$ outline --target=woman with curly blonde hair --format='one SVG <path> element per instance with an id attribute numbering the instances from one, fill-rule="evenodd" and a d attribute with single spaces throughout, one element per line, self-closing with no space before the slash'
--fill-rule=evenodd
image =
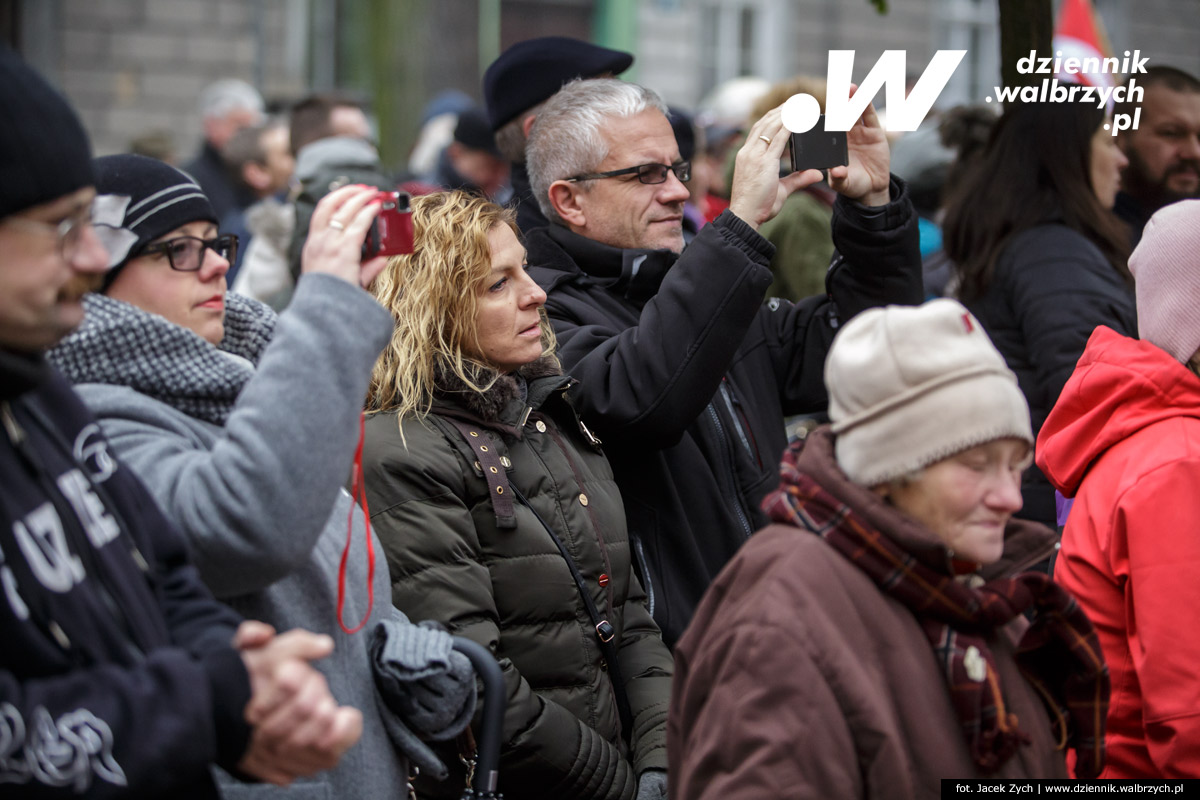
<path id="1" fill-rule="evenodd" d="M 622 502 L 601 445 L 578 418 L 566 395 L 573 380 L 562 374 L 542 308 L 546 295 L 526 274 L 525 254 L 511 211 L 471 195 L 451 191 L 413 200 L 414 251 L 392 259 L 372 287 L 376 297 L 392 314 L 397 327 L 372 376 L 363 464 L 372 519 L 387 554 L 396 607 L 440 621 L 453 632 L 490 647 L 504 670 L 507 694 L 499 789 L 511 799 L 565 797 L 591 800 L 666 798 L 665 727 L 672 663 L 630 564 L 630 551 Z M 464 779 L 460 773 L 444 784 L 419 786 L 422 797 L 460 797 Z"/>

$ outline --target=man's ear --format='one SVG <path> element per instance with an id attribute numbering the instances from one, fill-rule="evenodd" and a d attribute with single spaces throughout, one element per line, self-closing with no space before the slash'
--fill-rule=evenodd
<path id="1" fill-rule="evenodd" d="M 523 120 L 522 125 L 523 136 L 528 139 L 531 129 L 536 119 L 536 115 L 529 115 Z"/>
<path id="2" fill-rule="evenodd" d="M 548 196 L 551 204 L 560 218 L 572 228 L 583 228 L 586 224 L 586 215 L 581 199 L 585 192 L 583 188 L 577 184 L 564 180 L 559 180 L 552 183 L 548 190 Z"/>

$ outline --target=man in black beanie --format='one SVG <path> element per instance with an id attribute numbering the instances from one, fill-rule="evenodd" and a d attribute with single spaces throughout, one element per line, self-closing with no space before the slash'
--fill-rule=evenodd
<path id="1" fill-rule="evenodd" d="M 90 147 L 82 125 L 65 100 L 11 50 L 0 49 L 0 285 L 0 640 L 0 781 L 6 797 L 131 797 L 216 798 L 210 765 L 220 766 L 247 779 L 284 783 L 331 766 L 358 737 L 361 718 L 337 708 L 322 676 L 307 663 L 330 653 L 330 638 L 297 630 L 279 636 L 263 623 L 243 622 L 204 589 L 179 537 L 138 480 L 113 457 L 97 425 L 63 377 L 47 365 L 42 354 L 83 320 L 82 294 L 100 285 L 109 259 L 95 227 L 123 212 L 96 204 Z"/>
<path id="2" fill-rule="evenodd" d="M 516 208 L 518 225 L 523 232 L 549 224 L 533 196 L 526 167 L 525 148 L 528 135 L 540 107 L 565 84 L 573 79 L 616 76 L 628 69 L 634 61 L 633 54 L 602 47 L 568 37 L 550 36 L 526 40 L 512 45 L 487 68 L 483 80 L 483 95 L 498 149 L 512 164 L 510 179 L 512 190 L 511 204 Z"/>

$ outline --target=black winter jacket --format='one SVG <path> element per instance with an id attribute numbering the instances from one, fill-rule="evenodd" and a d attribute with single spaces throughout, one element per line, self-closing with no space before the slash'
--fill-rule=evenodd
<path id="1" fill-rule="evenodd" d="M 982 296 L 965 304 L 978 319 L 1017 377 L 1030 409 L 1035 438 L 1063 389 L 1096 326 L 1105 325 L 1127 336 L 1137 336 L 1136 309 L 1132 289 L 1091 241 L 1071 228 L 1055 223 L 1032 228 L 1014 237 L 998 258 L 990 285 Z M 1024 506 L 1017 516 L 1053 527 L 1057 524 L 1053 488 L 1036 465 L 1025 471 L 1022 489 Z"/>
<path id="2" fill-rule="evenodd" d="M 572 390 L 573 403 L 604 442 L 619 485 L 651 610 L 669 644 L 680 636 L 709 583 L 751 533 L 767 523 L 759 502 L 778 484 L 780 459 L 786 443 L 783 420 L 786 415 L 824 412 L 828 401 L 822 377 L 825 356 L 837 326 L 865 308 L 889 303 L 918 304 L 923 297 L 916 218 L 902 182 L 893 179 L 891 204 L 875 210 L 838 198 L 832 224 L 836 253 L 826 283 L 830 294 L 794 304 L 776 299 L 762 303 L 772 276 L 768 266 L 775 247 L 728 210 L 702 230 L 681 256 L 668 251 L 620 250 L 596 243 L 556 225 L 527 234 L 529 272 L 548 294 L 546 308 L 558 338 L 560 359 L 579 382 Z"/>
<path id="3" fill-rule="evenodd" d="M 544 228 L 549 224 L 546 218 L 542 213 L 534 196 L 532 190 L 526 164 L 522 163 L 514 163 L 511 168 L 510 179 L 513 195 L 507 205 L 515 209 L 517 217 L 517 223 L 522 233 L 526 235 L 536 228 Z"/>
<path id="4" fill-rule="evenodd" d="M 126 797 L 188 799 L 217 797 L 208 765 L 235 769 L 250 735 L 242 713 L 251 693 L 247 673 L 231 642 L 239 618 L 209 594 L 188 562 L 182 541 L 137 479 L 114 458 L 98 426 L 64 379 L 41 360 L 0 351 L 0 639 L 0 780 L 5 798 Z"/>

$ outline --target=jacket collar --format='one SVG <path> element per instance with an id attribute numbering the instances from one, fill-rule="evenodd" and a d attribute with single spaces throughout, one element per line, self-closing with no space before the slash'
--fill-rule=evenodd
<path id="1" fill-rule="evenodd" d="M 444 372 L 438 375 L 434 402 L 432 409 L 434 413 L 447 415 L 493 427 L 500 427 L 514 431 L 519 430 L 526 408 L 539 409 L 554 392 L 569 385 L 573 381 L 562 374 L 561 366 L 555 356 L 547 355 L 520 368 L 516 373 L 499 375 L 486 391 L 478 392 L 466 385 L 456 374 Z"/>
<path id="2" fill-rule="evenodd" d="M 49 367 L 42 355 L 18 353 L 0 348 L 0 401 L 12 400 L 36 388 L 44 382 L 49 374 Z"/>
<path id="3" fill-rule="evenodd" d="M 678 258 L 678 254 L 668 250 L 656 250 L 635 248 L 625 249 L 608 246 L 571 231 L 562 225 L 550 224 L 546 230 L 547 237 L 561 249 L 579 271 L 596 282 L 636 303 L 643 303 L 656 294 L 665 275 Z"/>

